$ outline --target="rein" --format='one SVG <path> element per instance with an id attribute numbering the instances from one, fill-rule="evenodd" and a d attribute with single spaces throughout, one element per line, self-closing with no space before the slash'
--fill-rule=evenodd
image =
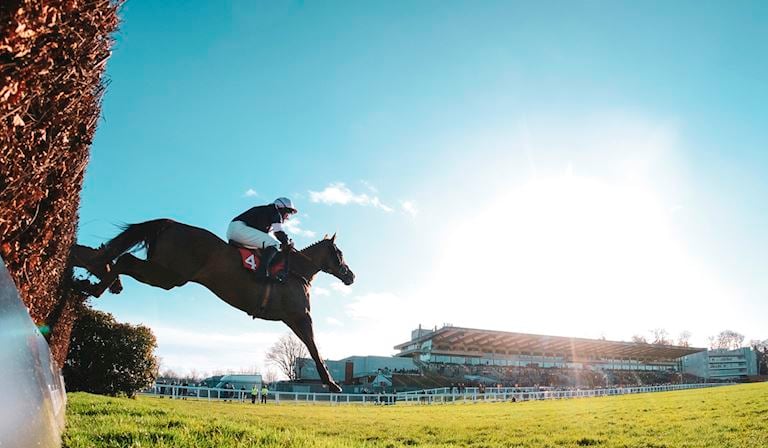
<path id="1" fill-rule="evenodd" d="M 308 286 L 311 282 L 303 275 L 291 269 L 289 263 L 288 259 L 289 259 L 288 255 L 292 253 L 299 255 L 309 262 L 312 266 L 316 268 L 320 271 L 324 272 L 321 266 L 316 263 L 313 259 L 299 250 L 292 248 L 286 255 L 285 261 L 286 265 L 286 270 L 290 273 L 299 278 Z"/>

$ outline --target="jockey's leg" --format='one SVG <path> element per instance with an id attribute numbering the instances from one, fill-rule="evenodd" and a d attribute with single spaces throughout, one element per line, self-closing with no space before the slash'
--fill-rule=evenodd
<path id="1" fill-rule="evenodd" d="M 260 277 L 269 278 L 270 266 L 275 256 L 278 252 L 278 249 L 274 246 L 266 246 L 263 250 L 261 259 L 261 263 L 257 272 Z"/>
<path id="2" fill-rule="evenodd" d="M 239 221 L 234 221 L 230 223 L 227 232 L 227 238 L 247 248 L 256 249 L 260 249 L 263 251 L 261 255 L 261 262 L 257 271 L 256 275 L 262 278 L 268 278 L 270 265 L 278 251 L 279 241 L 269 234 L 248 226 L 244 223 Z"/>
<path id="3" fill-rule="evenodd" d="M 278 247 L 280 243 L 278 240 L 269 234 L 248 226 L 244 223 L 239 221 L 234 221 L 229 224 L 227 235 L 228 240 L 234 241 L 246 248 L 257 249 L 262 249 L 268 246 L 273 246 Z"/>

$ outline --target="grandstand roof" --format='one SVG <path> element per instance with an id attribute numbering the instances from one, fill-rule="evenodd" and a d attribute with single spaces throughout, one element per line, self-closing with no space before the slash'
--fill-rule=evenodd
<path id="1" fill-rule="evenodd" d="M 699 348 L 639 343 L 529 334 L 446 326 L 440 329 L 426 333 L 412 340 L 395 346 L 401 352 L 396 356 L 411 356 L 421 352 L 420 343 L 432 340 L 431 353 L 458 356 L 482 356 L 487 353 L 530 354 L 538 353 L 564 355 L 569 360 L 586 360 L 592 357 L 608 359 L 672 360 L 707 349 Z M 419 344 L 419 347 L 408 349 L 415 344 Z"/>

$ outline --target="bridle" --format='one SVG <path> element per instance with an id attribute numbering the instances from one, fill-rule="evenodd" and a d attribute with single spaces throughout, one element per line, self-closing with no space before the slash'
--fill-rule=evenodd
<path id="1" fill-rule="evenodd" d="M 293 248 L 288 252 L 294 253 L 299 255 L 310 263 L 314 267 L 323 272 L 333 275 L 316 262 L 309 256 L 305 254 L 301 251 Z M 350 271 L 348 267 L 341 262 L 339 270 L 339 275 L 343 276 L 348 274 Z M 298 273 L 290 269 L 290 266 L 287 270 L 297 276 L 301 277 L 306 283 L 309 283 L 305 277 Z"/>

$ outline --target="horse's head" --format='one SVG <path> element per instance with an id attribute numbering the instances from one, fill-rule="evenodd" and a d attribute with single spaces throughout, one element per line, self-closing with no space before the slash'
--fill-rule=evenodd
<path id="1" fill-rule="evenodd" d="M 316 245 L 324 247 L 321 254 L 316 261 L 322 271 L 332 275 L 340 280 L 346 285 L 350 285 L 354 282 L 355 276 L 344 261 L 342 252 L 335 244 L 335 234 L 330 238 L 325 238 Z"/>

